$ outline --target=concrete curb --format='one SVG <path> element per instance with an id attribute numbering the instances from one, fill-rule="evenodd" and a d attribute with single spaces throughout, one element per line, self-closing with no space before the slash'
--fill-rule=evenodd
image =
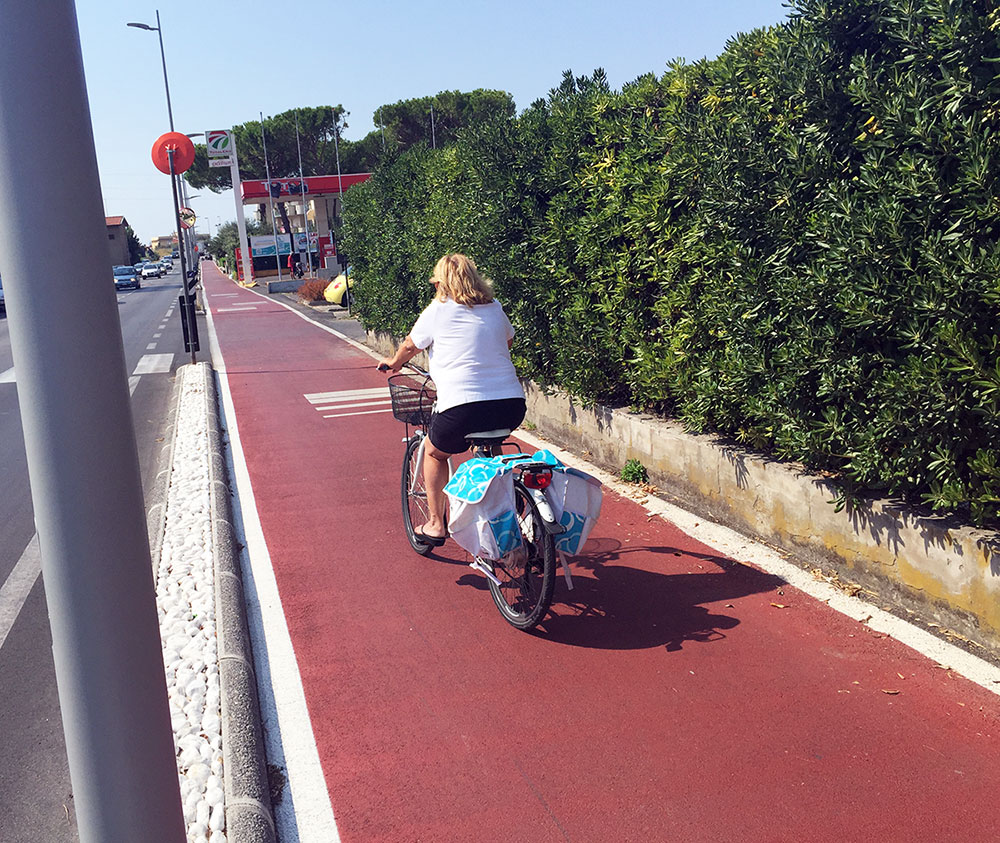
<path id="1" fill-rule="evenodd" d="M 265 762 L 266 755 L 244 596 L 242 576 L 232 521 L 232 510 L 214 372 L 208 364 L 200 364 L 205 380 L 206 414 L 209 442 L 212 537 L 215 568 L 216 618 L 220 682 L 225 792 L 226 835 L 228 839 L 242 843 L 275 843 L 276 835 Z"/>
<path id="2" fill-rule="evenodd" d="M 147 516 L 147 531 L 149 539 L 154 583 L 158 575 L 165 532 L 166 520 L 167 499 L 172 469 L 180 400 L 180 378 L 175 375 L 173 388 L 168 408 L 168 418 L 172 421 L 167 427 L 166 440 L 161 448 L 158 464 L 158 470 L 148 497 Z"/>

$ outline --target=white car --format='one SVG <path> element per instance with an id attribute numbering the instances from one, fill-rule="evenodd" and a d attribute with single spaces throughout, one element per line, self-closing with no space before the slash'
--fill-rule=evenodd
<path id="1" fill-rule="evenodd" d="M 158 278 L 162 276 L 163 270 L 159 264 L 153 263 L 148 263 L 142 267 L 141 274 L 141 279 L 154 278 Z"/>

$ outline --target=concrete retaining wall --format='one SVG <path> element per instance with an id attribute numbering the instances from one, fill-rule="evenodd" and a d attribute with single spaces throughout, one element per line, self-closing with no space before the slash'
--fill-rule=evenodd
<path id="1" fill-rule="evenodd" d="M 527 381 L 528 419 L 544 437 L 616 474 L 628 459 L 639 459 L 648 470 L 652 483 L 689 510 L 780 547 L 806 563 L 830 567 L 880 595 L 885 602 L 914 611 L 994 650 L 1000 645 L 1000 534 L 972 529 L 945 518 L 926 517 L 890 500 L 875 500 L 837 512 L 832 502 L 837 493 L 831 483 L 795 465 L 769 460 L 734 447 L 714 437 L 687 434 L 679 424 L 644 415 L 598 406 L 587 408 L 561 392 L 544 390 Z M 369 334 L 369 345 L 384 354 L 391 354 L 396 344 L 386 335 Z"/>

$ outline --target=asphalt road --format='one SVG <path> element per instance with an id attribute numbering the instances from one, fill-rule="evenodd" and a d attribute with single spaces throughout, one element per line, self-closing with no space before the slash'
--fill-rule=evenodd
<path id="1" fill-rule="evenodd" d="M 37 577 L 12 625 L 4 624 L 0 605 L 0 757 L 0 842 L 43 841 L 59 843 L 78 840 L 51 650 L 51 640 L 42 579 Z M 144 488 L 148 491 L 154 477 L 168 420 L 166 416 L 176 367 L 190 361 L 183 349 L 179 312 L 175 306 L 181 287 L 178 267 L 162 279 L 147 281 L 140 290 L 117 293 L 132 398 L 133 416 Z M 7 319 L 0 316 L 0 505 L 0 590 L 5 586 L 35 533 Z"/>

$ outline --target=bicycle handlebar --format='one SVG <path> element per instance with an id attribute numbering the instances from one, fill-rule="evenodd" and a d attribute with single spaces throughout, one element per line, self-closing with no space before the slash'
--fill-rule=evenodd
<path id="1" fill-rule="evenodd" d="M 425 377 L 429 377 L 429 373 L 423 370 L 419 367 L 411 363 L 406 363 L 403 368 L 409 368 L 413 370 L 418 374 Z M 384 372 L 389 371 L 390 366 L 380 363 L 376 367 L 377 371 Z"/>

